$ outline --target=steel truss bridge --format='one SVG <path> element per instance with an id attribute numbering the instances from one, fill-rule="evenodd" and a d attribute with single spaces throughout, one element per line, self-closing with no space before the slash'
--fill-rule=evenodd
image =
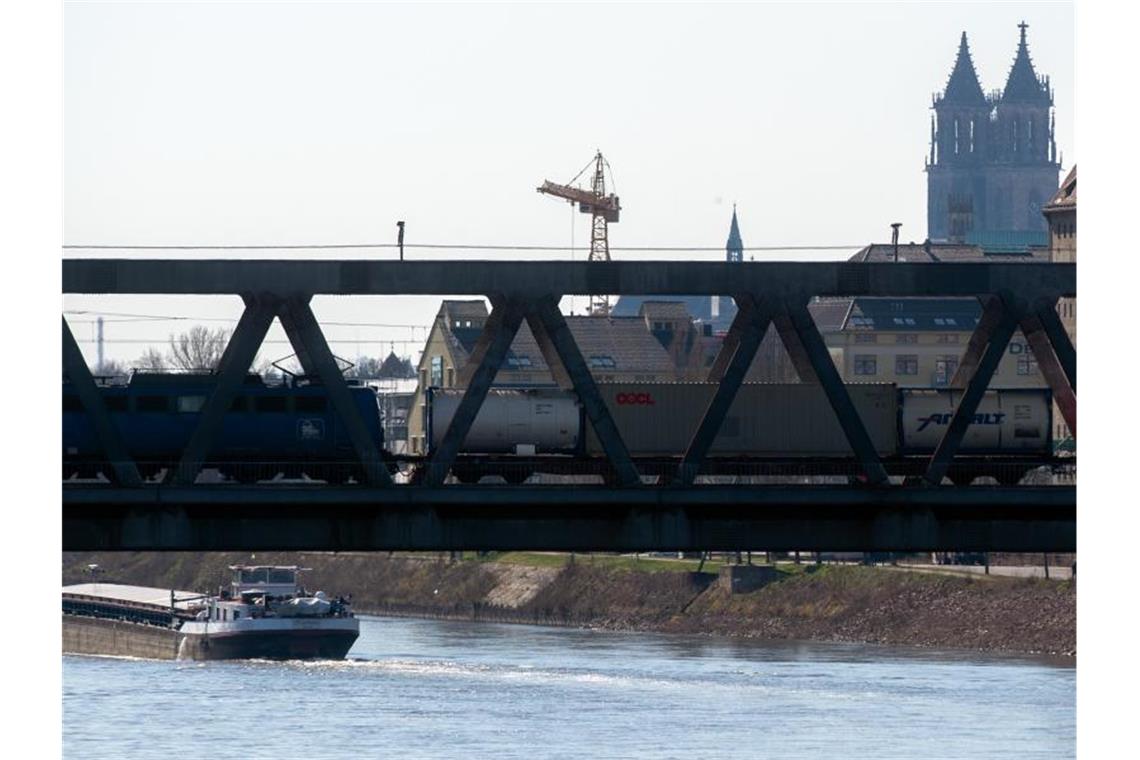
<path id="1" fill-rule="evenodd" d="M 1076 490 L 1074 485 L 1017 486 L 944 485 L 966 431 L 1014 332 L 1020 327 L 1074 437 L 1076 432 L 1076 354 L 1054 308 L 1060 297 L 1075 297 L 1075 264 L 811 263 L 462 261 L 66 259 L 63 263 L 63 293 L 240 295 L 246 306 L 216 371 L 216 380 L 177 467 L 160 483 L 144 481 L 121 439 L 67 323 L 63 319 L 63 367 L 92 422 L 114 475 L 112 483 L 63 485 L 64 550 L 406 550 L 521 549 L 624 551 L 662 550 L 1076 551 Z M 486 296 L 493 308 L 458 385 L 467 387 L 457 411 L 417 484 L 394 484 L 383 453 L 371 440 L 310 304 L 313 295 L 434 295 Z M 623 441 L 558 305 L 562 296 L 599 294 L 648 296 L 729 295 L 739 309 L 708 376 L 718 386 L 672 478 L 648 485 Z M 963 391 L 961 401 L 921 478 L 892 484 L 807 308 L 813 297 L 978 297 L 984 309 L 951 385 Z M 249 485 L 195 483 L 223 421 L 275 317 L 280 320 L 305 374 L 319 379 L 348 434 L 365 477 L 360 485 Z M 523 320 L 528 324 L 559 384 L 574 390 L 604 450 L 612 477 L 606 485 L 460 485 L 448 481 L 461 447 Z M 722 485 L 697 482 L 698 473 L 769 326 L 775 327 L 802 381 L 820 384 L 852 449 L 861 477 L 848 485 Z"/>

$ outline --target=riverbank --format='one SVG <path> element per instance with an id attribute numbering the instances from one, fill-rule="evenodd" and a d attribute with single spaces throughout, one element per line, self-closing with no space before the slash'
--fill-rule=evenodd
<path id="1" fill-rule="evenodd" d="M 335 594 L 351 593 L 359 613 L 758 638 L 857 642 L 998 652 L 1076 655 L 1076 583 L 1028 578 L 964 577 L 852 565 L 779 565 L 771 581 L 748 593 L 732 593 L 728 584 L 717 576 L 718 566 L 707 564 L 697 573 L 697 562 L 610 556 L 518 553 L 448 562 L 446 555 L 345 553 L 232 553 L 70 553 L 63 556 L 63 583 L 90 581 L 87 565 L 98 564 L 106 581 L 214 591 L 228 580 L 227 565 L 239 563 L 299 564 L 312 570 L 304 574 L 305 585 Z"/>

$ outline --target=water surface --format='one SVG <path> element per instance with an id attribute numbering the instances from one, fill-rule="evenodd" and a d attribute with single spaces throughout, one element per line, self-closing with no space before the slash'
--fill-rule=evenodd
<path id="1" fill-rule="evenodd" d="M 866 758 L 1062 758 L 1075 756 L 1075 671 L 1071 661 L 975 655 L 838 644 L 778 643 L 470 623 L 363 617 L 360 638 L 345 662 L 178 662 L 71 656 L 64 657 L 64 757 L 69 758 L 240 758 L 457 757 L 534 758 L 637 757 L 734 758 L 800 754 L 805 757 Z"/>

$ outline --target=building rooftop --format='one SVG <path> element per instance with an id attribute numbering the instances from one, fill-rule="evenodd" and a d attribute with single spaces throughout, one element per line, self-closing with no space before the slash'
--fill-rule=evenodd
<path id="1" fill-rule="evenodd" d="M 981 305 L 976 298 L 915 298 L 903 299 L 881 298 L 855 298 L 842 328 L 846 330 L 870 330 L 908 332 L 930 331 L 941 332 L 973 331 L 982 313 Z"/>
<path id="2" fill-rule="evenodd" d="M 649 320 L 690 320 L 692 317 L 684 301 L 674 301 L 643 301 L 637 315 Z"/>
<path id="3" fill-rule="evenodd" d="M 978 243 L 948 243 L 934 242 L 898 244 L 898 261 L 910 263 L 976 263 L 980 262 L 1023 263 L 1048 261 L 1048 252 L 1046 248 L 1033 245 L 1025 241 L 1018 242 L 996 237 L 992 240 L 983 240 Z M 854 262 L 894 262 L 894 247 L 890 244 L 870 244 L 855 254 L 848 260 Z"/>
<path id="4" fill-rule="evenodd" d="M 592 369 L 638 372 L 666 373 L 674 370 L 674 361 L 647 327 L 642 316 L 620 317 L 566 316 L 566 322 L 583 356 Z M 482 323 L 487 314 L 484 302 L 457 302 L 445 301 L 439 315 L 451 317 L 444 321 L 445 333 L 458 363 L 465 363 L 482 332 Z M 511 345 L 501 370 L 549 372 L 549 368 L 528 324 L 524 320 Z M 458 312 L 450 307 L 456 303 L 478 303 L 483 310 L 473 309 L 466 315 L 479 322 L 479 326 L 454 326 Z M 665 308 L 671 313 L 683 313 L 683 305 L 666 302 L 649 302 Z"/>
<path id="5" fill-rule="evenodd" d="M 1043 208 L 1043 212 L 1047 214 L 1051 212 L 1075 209 L 1077 204 L 1077 169 L 1075 164 L 1061 184 L 1057 192 Z"/>

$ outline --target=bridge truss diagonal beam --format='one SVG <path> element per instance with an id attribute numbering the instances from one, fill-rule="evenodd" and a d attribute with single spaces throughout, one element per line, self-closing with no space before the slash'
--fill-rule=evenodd
<path id="1" fill-rule="evenodd" d="M 789 314 L 783 310 L 778 310 L 772 317 L 773 324 L 792 362 L 797 375 L 802 383 L 820 383 L 819 378 L 813 366 L 807 350 L 793 324 Z"/>
<path id="2" fill-rule="evenodd" d="M 808 309 L 806 301 L 797 300 L 784 305 L 786 313 L 807 355 L 815 374 L 819 381 L 868 482 L 876 485 L 889 483 L 887 473 L 868 433 L 850 397 L 826 346 Z"/>
<path id="3" fill-rule="evenodd" d="M 548 340 L 566 372 L 581 403 L 615 472 L 619 485 L 627 487 L 641 485 L 641 477 L 599 391 L 586 363 L 558 306 L 560 296 L 552 296 L 533 303 L 532 309 L 544 327 L 544 339 Z"/>
<path id="4" fill-rule="evenodd" d="M 731 341 L 727 335 L 714 364 L 714 368 L 724 367 L 719 384 L 683 456 L 674 480 L 674 485 L 687 486 L 693 483 L 705 458 L 715 439 L 763 340 L 770 322 L 770 311 L 766 305 L 745 294 L 734 296 L 738 307 L 737 316 L 730 329 Z M 723 358 L 726 354 L 731 356 L 727 360 Z"/>
<path id="5" fill-rule="evenodd" d="M 991 336 L 1001 321 L 1004 314 L 1004 306 L 999 296 L 981 298 L 983 310 L 978 323 L 969 340 L 949 385 L 953 389 L 965 390 L 976 371 L 984 354 Z"/>
<path id="6" fill-rule="evenodd" d="M 196 426 L 177 466 L 173 479 L 176 484 L 193 483 L 216 438 L 225 416 L 238 392 L 275 317 L 275 305 L 271 299 L 248 295 L 244 298 L 246 306 L 223 353 L 216 372 L 217 379 L 203 406 Z"/>
<path id="7" fill-rule="evenodd" d="M 545 362 L 559 388 L 563 390 L 573 390 L 573 383 L 547 332 L 546 327 L 537 311 L 530 307 L 526 314 L 526 322 L 537 344 Z"/>
<path id="8" fill-rule="evenodd" d="M 333 408 L 340 419 L 363 467 L 365 480 L 372 485 L 390 486 L 392 482 L 380 452 L 370 435 L 353 400 L 351 393 L 333 354 L 329 347 L 309 304 L 311 295 L 289 297 L 279 304 L 279 315 L 284 317 L 281 323 L 290 322 L 286 332 L 298 356 L 307 355 L 317 376 L 325 387 Z"/>
<path id="9" fill-rule="evenodd" d="M 425 482 L 429 487 L 442 484 L 455 460 L 461 446 L 474 422 L 498 371 L 505 359 L 524 316 L 524 306 L 516 300 L 493 298 L 492 303 L 493 307 L 467 364 L 474 367 L 459 405 L 439 445 L 433 453 L 429 462 Z"/>
<path id="10" fill-rule="evenodd" d="M 747 295 L 737 300 L 737 311 L 729 328 L 723 339 L 721 346 L 709 370 L 707 377 L 708 382 L 721 382 L 743 336 L 752 322 L 752 313 L 756 302 L 752 295 Z"/>
<path id="11" fill-rule="evenodd" d="M 998 319 L 981 319 L 970 341 L 973 346 L 976 341 L 985 348 L 975 370 L 972 374 L 948 426 L 930 460 L 924 478 L 927 483 L 934 485 L 940 484 L 948 469 L 951 460 L 958 449 L 995 372 L 1018 325 L 1019 305 L 1007 302 L 1006 298 L 995 296 L 987 306 L 987 311 L 996 310 Z"/>
<path id="12" fill-rule="evenodd" d="M 1069 384 L 1075 394 L 1077 385 L 1077 372 L 1076 351 L 1071 339 L 1056 311 L 1055 304 L 1048 303 L 1039 305 L 1035 312 L 1038 319 L 1048 337 L 1052 348 L 1068 380 Z"/>
<path id="13" fill-rule="evenodd" d="M 1053 394 L 1053 398 L 1073 437 L 1076 438 L 1077 407 L 1076 394 L 1070 383 L 1070 377 L 1063 367 L 1041 321 L 1040 310 L 1025 312 L 1020 321 L 1020 327 Z M 1047 308 L 1046 313 L 1054 313 L 1052 308 Z"/>
<path id="14" fill-rule="evenodd" d="M 295 357 L 304 374 L 311 377 L 318 377 L 320 373 L 317 364 L 311 356 L 301 332 L 301 327 L 290 310 L 281 307 L 279 298 L 277 312 L 277 317 L 294 352 Z"/>
<path id="15" fill-rule="evenodd" d="M 123 486 L 136 486 L 142 483 L 137 467 L 112 420 L 97 386 L 65 317 L 62 317 L 62 338 L 63 368 L 94 427 L 96 436 L 111 467 L 115 479 Z"/>

